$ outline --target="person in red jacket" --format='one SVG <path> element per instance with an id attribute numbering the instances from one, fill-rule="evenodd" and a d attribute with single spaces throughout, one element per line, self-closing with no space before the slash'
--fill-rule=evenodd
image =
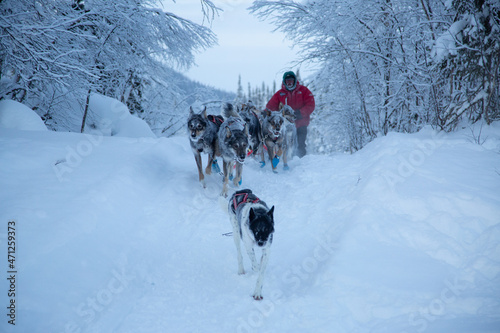
<path id="1" fill-rule="evenodd" d="M 297 154 L 301 159 L 306 153 L 306 147 L 307 127 L 310 122 L 310 116 L 315 108 L 315 103 L 314 96 L 307 87 L 300 85 L 294 72 L 292 70 L 284 73 L 283 77 L 282 88 L 275 93 L 266 105 L 266 108 L 272 111 L 278 111 L 281 102 L 284 105 L 289 105 L 295 112 L 296 119 L 295 124 L 297 131 L 298 150 Z"/>

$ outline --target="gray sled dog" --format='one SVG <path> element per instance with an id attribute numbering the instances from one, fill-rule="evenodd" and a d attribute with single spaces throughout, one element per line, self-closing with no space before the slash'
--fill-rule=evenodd
<path id="1" fill-rule="evenodd" d="M 262 292 L 263 278 L 268 263 L 270 247 L 272 243 L 274 231 L 274 219 L 273 214 L 274 210 L 274 206 L 269 209 L 264 201 L 261 200 L 248 189 L 236 191 L 230 198 L 228 204 L 228 210 L 233 230 L 233 236 L 237 251 L 238 271 L 240 275 L 245 273 L 243 263 L 240 244 L 240 239 L 243 240 L 244 245 L 252 263 L 252 270 L 258 272 L 258 277 L 253 295 L 254 300 L 263 300 Z M 262 249 L 262 254 L 259 265 L 256 260 L 254 249 L 256 246 Z"/>
<path id="2" fill-rule="evenodd" d="M 227 197 L 228 185 L 230 175 L 232 175 L 232 170 L 235 163 L 236 163 L 236 174 L 233 179 L 234 186 L 241 184 L 242 178 L 243 164 L 246 156 L 248 145 L 248 129 L 245 122 L 234 109 L 232 104 L 226 102 L 223 106 L 222 114 L 224 118 L 224 121 L 219 130 L 218 135 L 218 148 L 217 155 L 223 157 L 223 172 L 224 176 L 223 185 L 222 196 Z"/>
<path id="3" fill-rule="evenodd" d="M 191 148 L 193 152 L 199 175 L 199 180 L 203 187 L 206 187 L 203 170 L 202 169 L 202 161 L 201 152 L 208 154 L 208 158 L 207 165 L 205 169 L 205 174 L 210 175 L 212 166 L 215 160 L 215 156 L 217 148 L 217 134 L 223 119 L 219 116 L 207 115 L 206 108 L 199 114 L 195 114 L 191 106 L 187 124 Z"/>
<path id="4" fill-rule="evenodd" d="M 249 136 L 249 150 L 251 151 L 251 155 L 256 156 L 261 148 L 262 144 L 262 135 L 261 124 L 259 120 L 258 114 L 259 112 L 251 100 L 246 103 L 241 105 L 238 112 L 240 116 L 246 123 L 248 128 Z"/>
<path id="5" fill-rule="evenodd" d="M 284 125 L 284 132 L 285 130 L 284 139 L 284 144 L 286 145 L 286 149 L 287 157 L 291 159 L 295 153 L 297 144 L 297 138 L 295 122 L 296 118 L 294 110 L 288 105 L 284 105 L 280 103 L 279 109 L 282 113 L 285 120 Z"/>
<path id="6" fill-rule="evenodd" d="M 272 170 L 276 173 L 277 166 L 279 162 L 279 158 L 283 156 L 283 166 L 286 171 L 288 168 L 288 164 L 287 147 L 285 139 L 285 119 L 282 111 L 273 111 L 267 110 L 264 111 L 265 117 L 263 121 L 262 130 L 263 143 L 267 149 L 268 155 L 272 166 Z M 261 167 L 265 166 L 265 157 L 264 148 L 261 151 Z"/>

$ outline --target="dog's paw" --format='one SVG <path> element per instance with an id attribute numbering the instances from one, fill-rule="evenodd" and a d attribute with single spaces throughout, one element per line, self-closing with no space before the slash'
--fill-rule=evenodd
<path id="1" fill-rule="evenodd" d="M 215 160 L 212 162 L 211 169 L 214 173 L 220 173 L 221 171 L 221 170 L 218 164 L 217 160 Z"/>
<path id="2" fill-rule="evenodd" d="M 253 295 L 254 300 L 259 300 L 257 301 L 263 300 L 263 296 L 261 295 Z"/>
<path id="3" fill-rule="evenodd" d="M 272 159 L 272 163 L 273 169 L 276 168 L 279 162 L 280 161 L 279 156 L 275 155 L 276 156 Z"/>
<path id="4" fill-rule="evenodd" d="M 288 164 L 284 164 L 283 169 L 285 171 L 286 171 L 290 170 L 290 166 L 289 168 Z"/>
<path id="5" fill-rule="evenodd" d="M 260 168 L 266 167 L 264 166 L 266 165 L 265 161 L 260 161 Z"/>
<path id="6" fill-rule="evenodd" d="M 237 186 L 241 186 L 242 182 L 242 178 L 240 178 L 238 182 L 237 178 L 234 178 L 233 181 L 234 186 L 239 187 Z"/>

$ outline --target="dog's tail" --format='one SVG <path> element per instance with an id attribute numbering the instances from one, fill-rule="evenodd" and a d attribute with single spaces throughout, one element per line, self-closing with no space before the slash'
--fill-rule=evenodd
<path id="1" fill-rule="evenodd" d="M 222 108 L 222 116 L 226 119 L 230 117 L 240 117 L 237 111 L 236 111 L 231 103 L 225 102 L 227 103 L 223 103 Z"/>

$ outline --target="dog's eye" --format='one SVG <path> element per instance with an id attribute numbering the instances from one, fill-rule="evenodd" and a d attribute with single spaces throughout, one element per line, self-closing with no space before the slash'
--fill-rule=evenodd
<path id="1" fill-rule="evenodd" d="M 197 127 L 198 130 L 201 130 L 203 127 L 199 124 Z"/>

